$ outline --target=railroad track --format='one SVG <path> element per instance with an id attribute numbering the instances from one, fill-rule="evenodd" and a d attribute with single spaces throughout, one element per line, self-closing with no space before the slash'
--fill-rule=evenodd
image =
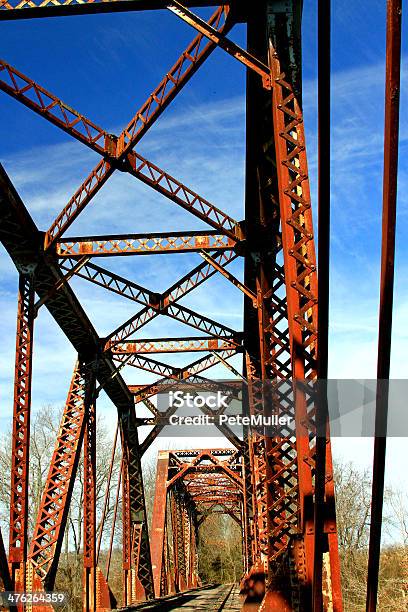
<path id="1" fill-rule="evenodd" d="M 235 584 L 228 584 L 226 585 L 211 585 L 172 596 L 161 598 L 157 600 L 143 603 L 121 609 L 122 612 L 135 612 L 140 610 L 165 612 L 170 611 L 190 612 L 194 611 L 211 612 L 237 612 L 241 610 L 243 604 L 239 595 L 239 587 Z"/>

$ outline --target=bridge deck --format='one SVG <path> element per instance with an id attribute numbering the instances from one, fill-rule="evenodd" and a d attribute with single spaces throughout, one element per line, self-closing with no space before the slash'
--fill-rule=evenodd
<path id="1" fill-rule="evenodd" d="M 170 611 L 190 612 L 198 610 L 204 612 L 217 612 L 222 610 L 224 612 L 237 612 L 241 610 L 243 605 L 242 597 L 239 594 L 239 589 L 238 585 L 230 585 L 216 585 L 197 589 L 173 596 L 158 599 L 154 601 L 146 603 L 146 602 L 133 606 L 121 609 L 124 612 L 131 612 L 140 610 L 165 612 Z"/>

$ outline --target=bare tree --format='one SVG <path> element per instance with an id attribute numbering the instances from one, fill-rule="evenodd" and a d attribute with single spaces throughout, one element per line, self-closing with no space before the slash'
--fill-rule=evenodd
<path id="1" fill-rule="evenodd" d="M 404 546 L 408 546 L 408 495 L 401 491 L 397 491 L 390 497 L 390 505 L 392 509 L 393 518 L 392 523 L 394 527 L 400 535 L 404 544 Z"/>
<path id="2" fill-rule="evenodd" d="M 51 406 L 45 406 L 33 414 L 31 426 L 29 481 L 29 538 L 32 536 L 58 432 L 62 410 Z M 70 593 L 70 611 L 82 610 L 82 557 L 83 535 L 83 501 L 84 497 L 83 474 L 83 458 L 81 457 L 72 496 L 65 535 L 64 553 L 61 558 L 57 578 L 57 587 Z M 96 497 L 97 519 L 97 537 L 100 531 L 112 453 L 113 436 L 107 429 L 103 420 L 100 416 L 97 420 L 96 453 Z M 10 492 L 11 452 L 11 430 L 0 438 L 0 517 L 4 536 L 8 532 Z M 120 467 L 120 448 L 118 448 L 114 458 L 109 494 L 107 500 L 105 516 L 105 536 L 100 543 L 102 549 L 108 545 L 114 505 L 117 481 Z"/>
<path id="3" fill-rule="evenodd" d="M 365 600 L 368 554 L 368 544 L 370 524 L 371 478 L 368 470 L 359 470 L 353 463 L 339 463 L 334 466 L 336 493 L 337 526 L 341 559 L 342 582 L 345 612 L 365 612 Z M 379 609 L 383 612 L 406 611 L 408 591 L 407 586 L 408 573 L 407 536 L 406 528 L 408 524 L 407 505 L 402 503 L 401 496 L 387 488 L 385 492 L 385 501 L 383 525 L 383 534 L 396 536 L 395 527 L 397 523 L 403 536 L 400 545 L 386 546 L 382 549 L 379 588 Z"/>
<path id="4" fill-rule="evenodd" d="M 219 514 L 210 514 L 199 529 L 199 540 L 198 544 L 199 562 L 199 573 L 201 578 L 204 583 L 230 583 L 235 582 L 241 578 L 243 570 L 242 561 L 242 536 L 240 527 L 229 517 Z"/>

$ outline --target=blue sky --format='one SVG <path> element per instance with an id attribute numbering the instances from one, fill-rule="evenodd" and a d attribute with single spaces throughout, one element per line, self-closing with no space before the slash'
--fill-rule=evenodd
<path id="1" fill-rule="evenodd" d="M 330 374 L 331 378 L 375 378 L 379 279 L 382 169 L 385 32 L 385 0 L 370 0 L 369 10 L 356 1 L 334 0 L 332 39 L 332 139 L 333 143 Z M 195 33 L 171 13 L 164 12 L 128 13 L 1 23 L 0 56 L 108 131 L 119 132 L 166 73 Z M 217 49 L 138 146 L 137 150 L 237 219 L 243 218 L 244 143 L 245 133 L 245 74 L 242 66 L 222 51 Z M 0 158 L 40 229 L 46 229 L 100 157 L 4 94 L 0 93 Z M 66 235 L 206 229 L 201 222 L 129 176 L 116 174 L 68 231 Z M 408 135 L 407 106 L 408 99 L 407 24 L 404 20 L 396 283 L 392 365 L 393 377 L 407 377 L 408 268 L 406 235 L 408 227 L 407 162 Z M 33 399 L 34 409 L 45 403 L 63 405 L 75 354 L 45 310 L 36 321 Z M 1 338 L 0 377 L 2 404 L 1 429 L 7 429 L 12 414 L 12 387 L 17 275 L 5 252 L 0 253 Z M 107 259 L 102 264 L 154 290 L 163 290 L 200 261 L 198 254 Z M 316 2 L 305 0 L 303 32 L 304 109 L 312 193 L 316 203 Z M 215 277 L 181 302 L 239 330 L 242 324 L 242 302 L 239 292 L 224 279 Z M 134 305 L 78 280 L 72 283 L 100 335 L 106 334 L 135 312 Z M 333 441 L 335 456 L 344 455 L 362 465 L 370 463 L 371 440 L 337 441 Z M 161 317 L 140 332 L 141 337 L 188 334 L 188 329 Z M 406 483 L 398 483 L 395 474 L 405 440 L 391 440 L 390 444 L 388 480 L 406 488 Z M 243 45 L 245 38 L 244 26 L 236 26 L 230 36 Z M 126 373 L 127 380 L 151 382 L 151 376 Z M 100 410 L 110 416 L 114 413 L 106 398 L 100 398 Z M 230 270 L 241 275 L 239 260 Z M 226 371 L 220 368 L 213 375 L 224 376 Z"/>

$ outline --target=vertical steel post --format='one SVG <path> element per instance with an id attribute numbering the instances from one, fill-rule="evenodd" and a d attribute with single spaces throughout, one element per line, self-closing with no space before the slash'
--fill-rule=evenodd
<path id="1" fill-rule="evenodd" d="M 250 438 L 250 430 L 246 425 L 243 429 L 243 449 L 242 453 L 243 475 L 243 499 L 241 512 L 242 524 L 242 542 L 244 575 L 246 575 L 252 565 L 254 556 L 253 551 L 254 540 L 253 535 L 253 519 L 254 515 L 253 504 L 253 475 L 251 472 L 251 465 L 253 465 L 253 461 L 251 461 L 252 451 L 253 447 Z M 243 406 L 247 405 L 247 395 L 245 385 L 243 388 Z M 246 406 L 244 410 L 248 410 Z"/>
<path id="2" fill-rule="evenodd" d="M 123 573 L 123 605 L 127 607 L 132 601 L 131 559 L 131 544 L 132 546 L 131 529 L 130 502 L 129 485 L 129 478 L 127 452 L 124 451 L 122 465 L 122 549 L 123 559 L 122 563 Z"/>
<path id="3" fill-rule="evenodd" d="M 176 588 L 181 591 L 186 590 L 187 586 L 186 566 L 185 545 L 185 536 L 184 511 L 182 499 L 177 493 L 177 491 L 173 491 L 171 498 L 173 507 L 172 510 L 173 545 L 175 561 Z"/>
<path id="4" fill-rule="evenodd" d="M 85 425 L 83 450 L 84 472 L 84 494 L 83 517 L 83 533 L 84 541 L 83 554 L 84 576 L 84 595 L 83 606 L 84 612 L 96 612 L 96 424 L 95 401 L 95 376 L 89 369 L 86 376 L 85 414 Z"/>
<path id="5" fill-rule="evenodd" d="M 382 238 L 380 297 L 377 378 L 376 412 L 371 515 L 368 566 L 366 612 L 376 612 L 377 603 L 383 505 L 388 407 L 388 384 L 381 384 L 381 381 L 388 381 L 390 372 L 391 342 L 394 281 L 395 239 L 397 188 L 400 83 L 400 82 L 402 0 L 387 0 L 386 68 L 385 83 L 385 115 Z"/>
<path id="6" fill-rule="evenodd" d="M 263 342 L 263 330 L 260 321 L 262 317 L 263 301 L 260 284 L 261 262 L 261 250 L 258 246 L 257 238 L 265 233 L 265 221 L 262 210 L 262 184 L 269 179 L 269 164 L 263 158 L 265 140 L 271 140 L 266 130 L 272 126 L 265 125 L 264 109 L 268 102 L 268 94 L 264 91 L 258 78 L 251 71 L 247 71 L 246 126 L 245 226 L 247 242 L 252 250 L 245 259 L 244 282 L 257 297 L 257 309 L 253 308 L 252 301 L 244 297 L 244 343 L 246 352 L 244 364 L 246 377 L 248 381 L 248 409 L 251 414 L 263 414 L 262 392 L 260 383 L 263 374 L 261 349 Z M 252 509 L 253 561 L 258 571 L 267 571 L 268 561 L 268 494 L 265 440 L 259 433 L 248 430 L 247 435 L 248 452 L 251 463 L 252 489 L 247 494 L 247 500 L 251 495 Z M 249 11 L 247 29 L 247 49 L 262 60 L 266 60 L 267 51 L 266 42 L 266 2 L 260 2 Z"/>
<path id="7" fill-rule="evenodd" d="M 151 554 L 154 585 L 154 589 L 157 597 L 165 594 L 161 592 L 162 575 L 166 568 L 164 567 L 166 540 L 166 520 L 167 498 L 167 484 L 168 474 L 169 456 L 167 452 L 159 453 L 157 465 L 155 491 L 151 532 Z"/>
<path id="8" fill-rule="evenodd" d="M 324 522 L 325 518 L 326 458 L 326 443 L 328 412 L 327 397 L 329 322 L 329 272 L 330 250 L 330 95 L 330 54 L 331 0 L 319 0 L 318 5 L 318 272 L 318 294 L 319 298 L 318 321 L 318 342 L 317 365 L 318 387 L 316 410 L 316 457 L 315 461 L 314 550 L 313 585 L 313 611 L 319 612 L 323 611 L 323 554 L 325 546 Z"/>
<path id="9" fill-rule="evenodd" d="M 295 20 L 295 9 L 299 11 L 300 3 L 294 2 L 281 13 L 272 13 L 269 25 L 270 47 L 270 64 L 274 86 L 272 94 L 272 111 L 275 147 L 279 210 L 281 224 L 283 259 L 292 383 L 294 383 L 294 393 L 296 436 L 297 474 L 299 496 L 300 526 L 302 531 L 305 559 L 303 586 L 305 600 L 310 602 L 312 593 L 314 540 L 313 487 L 311 464 L 313 460 L 309 438 L 307 402 L 306 395 L 296 381 L 316 378 L 317 331 L 317 283 L 308 171 L 306 155 L 303 118 L 300 96 L 300 57 L 294 63 L 290 55 L 299 51 L 294 44 L 280 35 L 283 27 L 282 21 L 290 31 L 293 41 L 297 41 L 297 28 Z"/>
<path id="10" fill-rule="evenodd" d="M 25 590 L 25 564 L 27 560 L 28 499 L 29 475 L 29 450 L 31 395 L 32 365 L 34 310 L 34 283 L 33 276 L 29 274 L 20 274 L 19 282 L 17 323 L 14 391 L 13 428 L 12 436 L 10 510 L 9 561 L 11 568 L 11 575 L 13 587 L 21 590 Z"/>
<path id="11" fill-rule="evenodd" d="M 299 576 L 304 605 L 312 608 L 315 550 L 315 493 L 314 470 L 316 457 L 313 442 L 314 427 L 310 425 L 314 417 L 310 404 L 311 398 L 303 388 L 302 379 L 316 380 L 318 372 L 318 285 L 314 244 L 312 214 L 302 107 L 301 85 L 300 30 L 302 2 L 293 1 L 286 3 L 271 3 L 268 18 L 270 52 L 269 59 L 272 77 L 272 111 L 277 181 L 283 263 L 291 370 L 289 374 L 294 384 L 297 472 L 292 474 L 298 481 L 298 498 L 303 551 L 305 562 Z M 337 610 L 341 608 L 341 594 L 338 590 L 339 582 L 339 560 L 336 542 L 332 540 L 327 567 L 328 590 Z M 326 464 L 322 474 L 331 480 L 331 452 L 329 440 L 323 434 L 322 451 Z M 330 504 L 332 514 L 327 521 L 327 530 L 335 529 L 335 508 Z M 327 552 L 327 541 L 321 528 L 321 540 Z M 287 370 L 282 365 L 278 377 L 285 377 Z"/>

